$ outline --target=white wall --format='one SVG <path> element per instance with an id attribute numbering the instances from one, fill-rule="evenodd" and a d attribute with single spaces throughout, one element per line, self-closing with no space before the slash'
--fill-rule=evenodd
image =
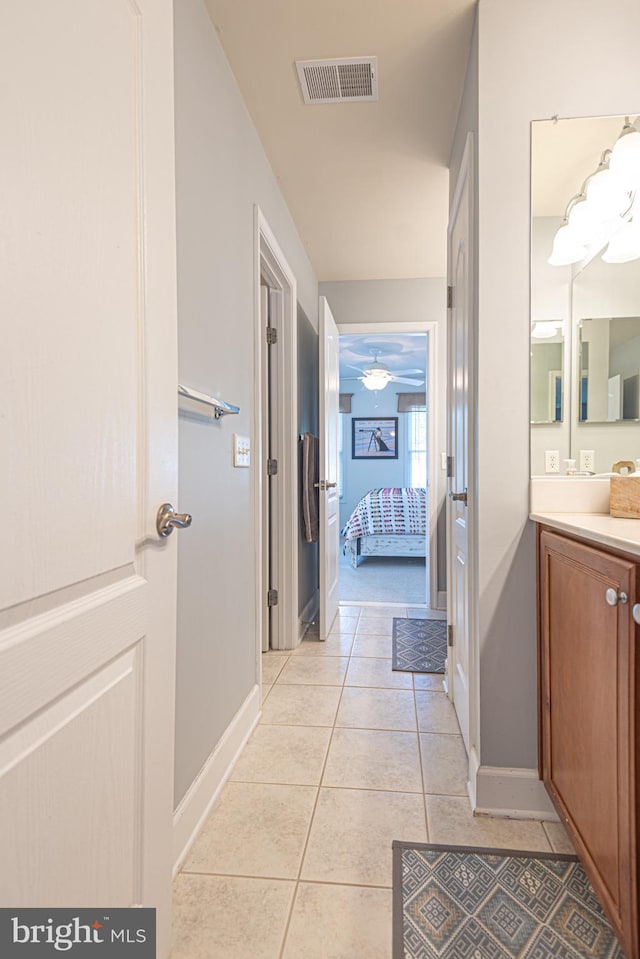
<path id="1" fill-rule="evenodd" d="M 535 618 L 535 541 L 533 524 L 528 521 L 529 461 L 529 395 L 530 121 L 539 118 L 640 113 L 640 59 L 637 54 L 640 8 L 637 0 L 564 0 L 540 0 L 516 3 L 511 0 L 481 0 L 479 7 L 479 89 L 478 186 L 479 190 L 478 297 L 478 553 L 473 562 L 479 590 L 481 761 L 485 766 L 537 767 L 537 672 Z"/>
<path id="2" fill-rule="evenodd" d="M 320 294 L 326 296 L 337 324 L 358 324 L 431 322 L 437 324 L 435 354 L 435 363 L 437 375 L 435 410 L 429 424 L 431 430 L 435 430 L 435 444 L 438 451 L 445 452 L 446 445 L 446 279 L 442 277 L 393 280 L 321 282 L 319 288 Z M 437 578 L 439 591 L 444 593 L 446 589 L 446 549 L 445 508 L 446 477 L 444 471 L 437 469 L 432 479 L 433 504 L 437 514 L 438 540 Z M 431 341 L 428 349 L 434 349 Z M 446 244 L 446 236 L 441 241 Z"/>
<path id="3" fill-rule="evenodd" d="M 241 415 L 216 422 L 184 414 L 180 418 L 180 508 L 194 514 L 193 527 L 180 538 L 179 552 L 176 766 L 176 803 L 184 795 L 256 682 L 254 603 L 255 562 L 250 470 L 232 469 L 232 433 L 251 434 L 255 399 L 253 368 L 254 278 L 254 204 L 259 204 L 295 274 L 300 305 L 317 330 L 317 281 L 201 0 L 175 0 L 175 44 L 179 361 L 180 382 L 239 405 Z"/>

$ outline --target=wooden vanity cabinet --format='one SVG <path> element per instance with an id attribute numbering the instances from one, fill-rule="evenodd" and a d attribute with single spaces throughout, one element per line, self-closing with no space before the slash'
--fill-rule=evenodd
<path id="1" fill-rule="evenodd" d="M 601 903 L 616 930 L 627 959 L 640 959 L 639 934 L 638 778 L 640 773 L 639 740 L 640 676 L 637 632 L 631 611 L 638 598 L 640 562 L 631 556 L 601 548 L 539 526 L 538 533 L 541 775 L 558 812 L 568 830 Z"/>

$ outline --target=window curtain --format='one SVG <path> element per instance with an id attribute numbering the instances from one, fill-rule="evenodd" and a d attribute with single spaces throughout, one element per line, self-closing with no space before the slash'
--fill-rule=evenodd
<path id="1" fill-rule="evenodd" d="M 426 392 L 417 392 L 413 393 L 397 393 L 398 400 L 397 409 L 398 413 L 411 412 L 426 412 Z"/>
<path id="2" fill-rule="evenodd" d="M 351 404 L 353 393 L 339 393 L 339 412 L 351 414 Z"/>

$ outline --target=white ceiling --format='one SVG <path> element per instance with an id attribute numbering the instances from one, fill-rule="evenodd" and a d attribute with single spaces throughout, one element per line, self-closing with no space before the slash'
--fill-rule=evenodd
<path id="1" fill-rule="evenodd" d="M 446 233 L 448 214 L 448 162 L 471 37 L 475 0 L 289 0 L 204 0 L 308 254 L 320 280 L 356 280 L 444 276 L 446 272 Z M 294 60 L 371 55 L 378 56 L 379 102 L 303 105 Z"/>

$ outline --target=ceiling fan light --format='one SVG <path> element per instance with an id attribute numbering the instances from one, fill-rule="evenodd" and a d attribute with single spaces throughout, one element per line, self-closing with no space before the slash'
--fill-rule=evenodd
<path id="1" fill-rule="evenodd" d="M 378 391 L 384 389 L 390 380 L 390 376 L 388 372 L 384 370 L 375 370 L 371 372 L 365 371 L 365 375 L 361 379 L 365 388 L 371 391 Z"/>

